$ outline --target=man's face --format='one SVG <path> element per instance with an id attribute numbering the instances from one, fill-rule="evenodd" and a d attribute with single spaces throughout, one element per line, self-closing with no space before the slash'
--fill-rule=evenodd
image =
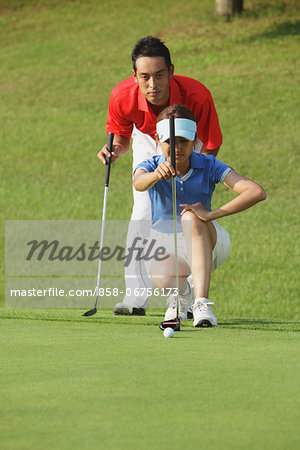
<path id="1" fill-rule="evenodd" d="M 169 85 L 169 80 L 173 77 L 174 67 L 172 64 L 169 71 L 163 57 L 141 57 L 136 60 L 136 72 L 132 71 L 134 79 L 138 84 L 141 91 L 149 103 L 158 106 L 164 106 L 168 104 L 170 90 Z"/>

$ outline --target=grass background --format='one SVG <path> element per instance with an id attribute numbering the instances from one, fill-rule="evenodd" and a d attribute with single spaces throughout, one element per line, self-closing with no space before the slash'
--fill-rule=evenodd
<path id="1" fill-rule="evenodd" d="M 299 244 L 299 199 L 299 10 L 297 0 L 245 0 L 245 12 L 228 23 L 214 16 L 214 0 L 192 0 L 185 5 L 177 0 L 153 1 L 148 4 L 134 0 L 109 1 L 75 0 L 0 0 L 0 131 L 1 153 L 0 176 L 1 259 L 0 304 L 4 307 L 4 220 L 29 219 L 100 219 L 103 196 L 104 169 L 95 156 L 105 142 L 105 122 L 109 95 L 112 87 L 131 73 L 130 52 L 137 39 L 149 33 L 161 37 L 170 49 L 176 73 L 197 78 L 211 90 L 219 117 L 224 139 L 218 158 L 263 185 L 269 195 L 265 202 L 244 213 L 219 221 L 231 234 L 232 252 L 225 264 L 212 277 L 211 293 L 220 327 L 198 333 L 188 322 L 174 340 L 163 340 L 157 327 L 162 311 L 151 310 L 145 318 L 113 317 L 110 310 L 83 322 L 79 311 L 0 309 L 1 357 L 1 449 L 66 448 L 190 448 L 201 445 L 213 448 L 299 448 L 299 388 L 296 383 L 299 377 Z M 129 219 L 131 210 L 131 153 L 113 165 L 107 219 Z M 219 185 L 214 200 L 218 206 L 232 195 Z"/>
<path id="2" fill-rule="evenodd" d="M 295 1 L 247 1 L 245 14 L 229 23 L 215 18 L 212 1 L 191 1 L 187 9 L 179 2 L 161 2 L 154 0 L 149 6 L 133 1 L 5 1 L 0 2 L 1 48 L 0 60 L 1 130 L 1 253 L 4 247 L 4 219 L 100 219 L 103 196 L 103 170 L 95 155 L 105 142 L 105 123 L 109 94 L 115 84 L 130 75 L 130 50 L 139 37 L 151 33 L 165 40 L 171 51 L 176 73 L 191 76 L 203 82 L 212 91 L 225 140 L 218 157 L 243 174 L 262 184 L 268 195 L 267 201 L 244 213 L 219 221 L 231 232 L 232 252 L 225 265 L 213 275 L 211 297 L 218 302 L 218 314 L 299 319 L 299 248 L 296 244 L 298 232 L 299 96 L 299 61 L 299 16 Z M 107 219 L 129 219 L 132 205 L 130 170 L 132 154 L 128 154 L 112 168 Z M 231 197 L 221 185 L 215 193 L 216 206 Z M 4 303 L 4 258 L 1 258 L 1 303 Z"/>

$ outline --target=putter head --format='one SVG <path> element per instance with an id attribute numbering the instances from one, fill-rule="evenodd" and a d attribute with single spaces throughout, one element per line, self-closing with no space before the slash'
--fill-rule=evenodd
<path id="1" fill-rule="evenodd" d="M 95 314 L 96 314 L 97 310 L 97 308 L 94 308 L 84 313 L 82 316 L 91 316 Z"/>
<path id="2" fill-rule="evenodd" d="M 173 331 L 180 331 L 180 320 L 181 319 L 177 318 L 173 320 L 165 321 L 161 322 L 159 326 L 160 329 L 163 330 L 167 328 L 171 328 L 175 330 Z"/>

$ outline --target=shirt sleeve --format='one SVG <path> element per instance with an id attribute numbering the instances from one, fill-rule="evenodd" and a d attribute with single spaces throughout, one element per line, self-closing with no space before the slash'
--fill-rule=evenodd
<path id="1" fill-rule="evenodd" d="M 122 136 L 130 140 L 132 134 L 133 126 L 133 122 L 126 118 L 126 114 L 122 113 L 120 106 L 120 102 L 119 102 L 115 93 L 115 88 L 111 94 L 109 101 L 107 119 L 106 123 L 107 133 L 111 132 L 117 135 Z"/>
<path id="2" fill-rule="evenodd" d="M 212 150 L 218 147 L 222 144 L 222 135 L 217 114 L 212 97 L 208 90 L 205 100 L 201 106 L 199 103 L 197 114 L 197 133 L 198 137 L 206 148 L 209 150 Z"/>
<path id="3" fill-rule="evenodd" d="M 157 167 L 156 163 L 155 165 L 155 161 L 152 157 L 151 159 L 143 161 L 139 164 L 135 168 L 133 172 L 134 173 L 135 173 L 137 169 L 142 169 L 146 171 L 147 172 L 153 172 Z"/>
<path id="4" fill-rule="evenodd" d="M 215 184 L 220 182 L 222 183 L 230 171 L 233 170 L 231 167 L 224 163 L 218 160 L 214 157 L 212 155 L 213 161 L 213 163 L 211 169 L 211 175 Z"/>

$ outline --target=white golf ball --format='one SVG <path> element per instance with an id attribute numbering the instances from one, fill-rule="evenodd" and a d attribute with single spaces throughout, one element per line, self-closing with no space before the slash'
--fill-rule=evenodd
<path id="1" fill-rule="evenodd" d="M 165 328 L 163 333 L 166 338 L 172 338 L 174 335 L 174 329 L 169 327 L 167 328 Z"/>

